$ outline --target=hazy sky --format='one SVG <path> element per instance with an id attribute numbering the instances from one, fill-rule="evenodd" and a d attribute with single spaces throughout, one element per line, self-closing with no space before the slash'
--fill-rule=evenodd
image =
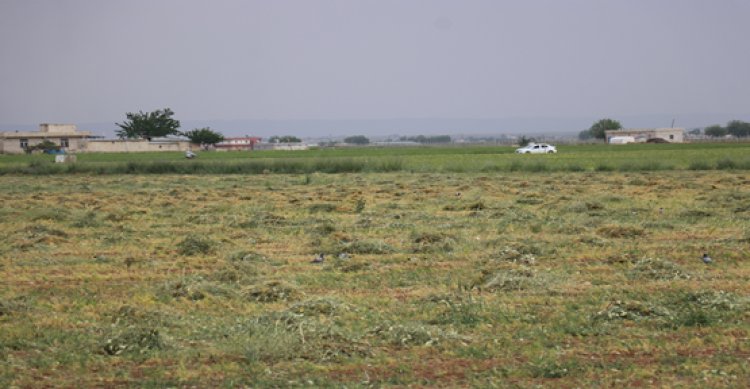
<path id="1" fill-rule="evenodd" d="M 0 124 L 34 124 L 42 122 L 86 123 L 123 121 L 125 112 L 171 107 L 179 120 L 294 119 L 479 118 L 584 116 L 589 117 L 652 114 L 750 113 L 750 0 L 526 0 L 506 1 L 372 0 L 231 1 L 163 0 L 0 0 Z"/>

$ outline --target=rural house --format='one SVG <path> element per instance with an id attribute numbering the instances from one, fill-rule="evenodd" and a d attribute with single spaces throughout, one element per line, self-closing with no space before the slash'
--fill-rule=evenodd
<path id="1" fill-rule="evenodd" d="M 54 124 L 44 123 L 39 126 L 39 131 L 16 131 L 0 132 L 0 153 L 5 154 L 19 154 L 26 153 L 30 148 L 47 140 L 56 144 L 66 151 L 74 152 L 79 151 L 85 146 L 86 140 L 92 136 L 91 131 L 79 131 L 74 124 Z"/>
<path id="2" fill-rule="evenodd" d="M 611 130 L 605 131 L 607 143 L 617 143 L 621 144 L 626 143 L 645 143 L 651 141 L 665 141 L 671 143 L 684 143 L 684 128 L 654 128 L 652 129 L 633 129 Z"/>
<path id="3" fill-rule="evenodd" d="M 261 142 L 261 138 L 257 137 L 249 137 L 244 137 L 225 138 L 222 142 L 215 144 L 216 150 L 230 151 L 241 150 L 255 150 L 255 145 Z"/>

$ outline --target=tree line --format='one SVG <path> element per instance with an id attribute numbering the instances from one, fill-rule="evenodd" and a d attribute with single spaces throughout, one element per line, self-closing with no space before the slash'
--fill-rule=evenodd
<path id="1" fill-rule="evenodd" d="M 733 120 L 728 122 L 726 126 L 722 126 L 717 124 L 705 128 L 703 133 L 707 136 L 714 137 L 723 137 L 729 135 L 737 137 L 746 137 L 750 136 L 750 123 L 738 120 Z"/>
<path id="2" fill-rule="evenodd" d="M 706 136 L 715 137 L 723 137 L 729 135 L 736 137 L 750 137 L 750 123 L 739 120 L 732 120 L 727 123 L 725 127 L 717 124 L 705 128 L 703 132 Z M 578 136 L 580 140 L 599 139 L 605 139 L 607 130 L 621 130 L 622 126 L 619 121 L 607 118 L 605 118 L 594 123 L 589 129 L 581 131 Z M 700 129 L 689 131 L 689 133 L 696 135 L 700 134 Z"/>
<path id="3" fill-rule="evenodd" d="M 126 120 L 122 123 L 115 123 L 120 129 L 116 131 L 116 135 L 122 139 L 145 139 L 150 140 L 156 137 L 162 137 L 170 135 L 182 135 L 188 138 L 192 143 L 199 144 L 206 149 L 209 146 L 217 144 L 225 139 L 221 133 L 211 130 L 209 127 L 199 128 L 184 132 L 179 131 L 180 121 L 171 117 L 175 114 L 169 107 L 161 110 L 156 110 L 152 112 L 146 112 L 140 111 L 136 113 L 130 112 L 126 113 Z"/>
<path id="4" fill-rule="evenodd" d="M 417 135 L 419 136 L 414 136 L 410 137 L 404 136 L 400 137 L 400 141 L 410 141 L 425 144 L 447 143 L 451 143 L 452 139 L 449 135 L 426 136 L 422 135 Z"/>

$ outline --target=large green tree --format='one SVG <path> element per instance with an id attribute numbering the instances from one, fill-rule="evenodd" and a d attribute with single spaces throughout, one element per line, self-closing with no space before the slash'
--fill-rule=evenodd
<path id="1" fill-rule="evenodd" d="M 224 140 L 224 136 L 220 133 L 212 130 L 208 127 L 197 129 L 182 133 L 183 135 L 189 138 L 192 143 L 201 145 L 204 149 L 208 149 L 208 147 L 216 144 Z"/>
<path id="2" fill-rule="evenodd" d="M 128 112 L 126 115 L 127 120 L 122 123 L 115 123 L 121 128 L 116 133 L 118 137 L 123 139 L 127 138 L 132 139 L 146 139 L 150 140 L 155 137 L 161 137 L 174 134 L 179 134 L 178 128 L 180 127 L 180 122 L 172 118 L 174 112 L 169 108 L 145 113 L 141 111 L 137 113 Z"/>
<path id="3" fill-rule="evenodd" d="M 728 133 L 736 137 L 746 137 L 750 136 L 750 123 L 738 120 L 732 120 L 726 124 L 726 129 Z"/>
<path id="4" fill-rule="evenodd" d="M 593 138 L 601 139 L 605 139 L 606 135 L 605 131 L 612 130 L 617 130 L 622 129 L 622 125 L 619 121 L 607 118 L 598 121 L 593 124 L 588 130 Z"/>

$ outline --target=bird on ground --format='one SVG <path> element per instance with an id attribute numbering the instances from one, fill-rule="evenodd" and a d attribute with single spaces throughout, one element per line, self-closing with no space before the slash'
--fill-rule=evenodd
<path id="1" fill-rule="evenodd" d="M 705 264 L 709 264 L 712 263 L 712 258 L 706 253 L 704 253 L 702 259 L 702 260 Z"/>
<path id="2" fill-rule="evenodd" d="M 312 261 L 312 263 L 322 263 L 324 260 L 324 254 L 320 253 L 322 254 L 318 254 Z"/>

